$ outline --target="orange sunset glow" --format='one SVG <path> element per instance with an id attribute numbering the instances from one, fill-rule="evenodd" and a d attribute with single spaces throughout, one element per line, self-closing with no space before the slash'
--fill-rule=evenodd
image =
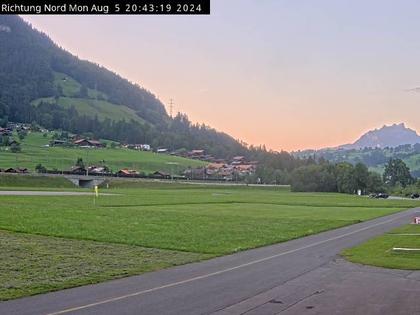
<path id="1" fill-rule="evenodd" d="M 99 63 L 153 92 L 168 108 L 170 99 L 174 99 L 174 111 L 186 112 L 192 121 L 209 125 L 247 143 L 256 145 L 263 144 L 274 150 L 294 150 L 328 147 L 353 142 L 365 131 L 387 124 L 404 122 L 413 129 L 420 130 L 419 110 L 420 94 L 409 90 L 420 85 L 420 46 L 414 39 L 420 22 L 409 7 L 392 7 L 391 2 L 381 2 L 381 14 L 377 14 L 378 7 L 373 3 L 353 5 L 331 1 L 321 9 L 307 1 L 300 2 L 288 1 L 228 1 L 214 0 L 211 16 L 182 17 L 116 16 L 29 16 L 23 17 L 37 28 L 47 33 L 57 43 L 79 57 Z M 405 17 L 397 24 L 388 22 L 394 18 Z M 240 14 L 234 7 L 240 2 L 243 8 Z"/>

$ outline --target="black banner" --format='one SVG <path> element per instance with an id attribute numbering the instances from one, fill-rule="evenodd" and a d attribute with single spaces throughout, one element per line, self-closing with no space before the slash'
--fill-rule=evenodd
<path id="1" fill-rule="evenodd" d="M 148 0 L 144 1 L 140 0 L 116 0 L 112 1 L 96 0 L 36 0 L 29 1 L 21 0 L 0 0 L 0 14 L 38 15 L 206 15 L 210 14 L 210 0 Z"/>

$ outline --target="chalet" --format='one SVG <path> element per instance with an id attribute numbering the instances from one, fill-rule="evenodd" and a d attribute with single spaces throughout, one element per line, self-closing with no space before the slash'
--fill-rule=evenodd
<path id="1" fill-rule="evenodd" d="M 94 166 L 90 166 L 88 169 L 88 174 L 97 175 L 104 175 L 109 174 L 108 168 L 105 166 L 99 166 L 101 167 Z"/>
<path id="2" fill-rule="evenodd" d="M 17 173 L 17 170 L 14 168 L 6 168 L 8 169 L 4 169 L 3 172 L 8 173 Z"/>
<path id="3" fill-rule="evenodd" d="M 151 146 L 148 144 L 128 144 L 123 147 L 130 149 L 142 151 L 151 151 Z"/>
<path id="4" fill-rule="evenodd" d="M 217 175 L 226 165 L 222 163 L 211 163 L 207 165 L 206 170 L 206 174 L 211 176 L 213 175 Z"/>
<path id="5" fill-rule="evenodd" d="M 101 148 L 105 147 L 105 145 L 99 141 L 95 140 L 83 139 L 78 139 L 73 142 L 73 144 L 78 146 L 81 147 L 89 147 L 89 148 L 93 147 L 97 148 Z"/>
<path id="6" fill-rule="evenodd" d="M 206 151 L 199 149 L 201 150 L 193 150 L 189 152 L 187 153 L 189 154 L 187 154 L 189 158 L 196 159 L 200 159 L 204 156 L 204 152 Z"/>
<path id="7" fill-rule="evenodd" d="M 3 172 L 8 173 L 28 173 L 28 169 L 26 168 L 6 168 L 8 169 L 4 169 Z"/>
<path id="8" fill-rule="evenodd" d="M 151 177 L 159 179 L 170 179 L 170 174 L 160 171 L 157 171 L 153 173 L 152 172 Z"/>
<path id="9" fill-rule="evenodd" d="M 147 144 L 140 144 L 140 150 L 145 151 L 151 151 L 151 145 Z"/>
<path id="10" fill-rule="evenodd" d="M 63 146 L 67 144 L 67 141 L 55 139 L 50 142 L 50 146 Z"/>
<path id="11" fill-rule="evenodd" d="M 86 168 L 79 166 L 73 166 L 70 171 L 69 173 L 71 174 L 78 175 L 86 175 L 86 172 L 87 174 Z"/>
<path id="12" fill-rule="evenodd" d="M 211 162 L 212 162 L 216 159 L 211 155 L 203 155 L 200 159 L 204 161 Z"/>
<path id="13" fill-rule="evenodd" d="M 207 169 L 213 169 L 218 170 L 224 168 L 226 165 L 223 163 L 211 163 L 207 165 Z"/>
<path id="14" fill-rule="evenodd" d="M 246 164 L 241 164 L 243 165 L 239 165 L 235 166 L 235 170 L 237 170 L 241 175 L 245 175 L 250 174 L 254 172 L 255 172 L 255 167 L 254 165 Z"/>
<path id="15" fill-rule="evenodd" d="M 137 170 L 122 169 L 120 170 L 116 173 L 117 176 L 124 177 L 135 177 L 139 175 L 139 172 L 135 171 Z"/>
<path id="16" fill-rule="evenodd" d="M 17 168 L 17 173 L 27 173 L 30 171 L 26 168 Z"/>
<path id="17" fill-rule="evenodd" d="M 231 164 L 234 165 L 246 164 L 245 163 L 245 157 L 243 156 L 237 156 L 233 157 Z"/>
<path id="18" fill-rule="evenodd" d="M 0 136 L 11 136 L 12 134 L 12 130 L 11 130 L 7 128 L 0 128 Z"/>

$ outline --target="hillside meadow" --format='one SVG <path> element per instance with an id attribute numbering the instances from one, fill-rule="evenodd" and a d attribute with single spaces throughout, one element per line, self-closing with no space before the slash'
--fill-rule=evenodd
<path id="1" fill-rule="evenodd" d="M 74 165 L 80 156 L 86 165 L 101 165 L 105 164 L 115 172 L 123 168 L 128 168 L 133 169 L 147 173 L 154 172 L 159 170 L 168 172 L 179 173 L 188 167 L 197 167 L 207 164 L 201 161 L 150 152 L 144 152 L 121 148 L 114 148 L 92 149 L 84 148 L 46 147 L 52 136 L 50 132 L 46 138 L 42 133 L 32 132 L 27 135 L 21 142 L 22 151 L 18 153 L 13 153 L 6 147 L 0 147 L 0 168 L 17 167 L 25 167 L 34 171 L 37 164 L 41 164 L 49 169 L 68 170 Z"/>

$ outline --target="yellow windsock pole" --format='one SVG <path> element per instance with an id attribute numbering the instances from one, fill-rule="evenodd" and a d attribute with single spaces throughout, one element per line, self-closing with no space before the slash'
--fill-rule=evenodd
<path id="1" fill-rule="evenodd" d="M 96 205 L 96 198 L 98 198 L 99 194 L 98 186 L 96 184 L 94 187 L 94 192 L 95 192 L 93 201 L 94 205 L 95 207 Z"/>

